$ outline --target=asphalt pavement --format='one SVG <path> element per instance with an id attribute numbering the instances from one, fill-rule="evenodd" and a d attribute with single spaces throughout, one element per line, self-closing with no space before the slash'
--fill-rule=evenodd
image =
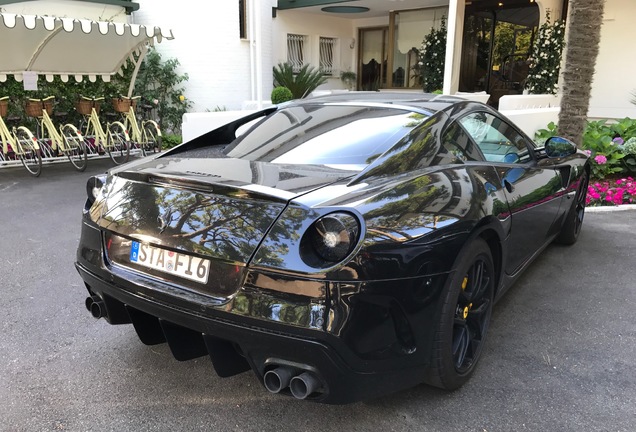
<path id="1" fill-rule="evenodd" d="M 382 398 L 345 406 L 322 405 L 269 394 L 250 372 L 224 379 L 216 376 L 208 358 L 178 363 L 165 345 L 144 347 L 130 325 L 112 326 L 91 317 L 83 305 L 87 293 L 73 265 L 80 229 L 81 209 L 85 199 L 85 183 L 89 175 L 105 171 L 112 165 L 108 160 L 90 161 L 87 171 L 79 174 L 68 164 L 44 166 L 41 178 L 30 177 L 22 168 L 0 169 L 0 431 L 344 431 L 636 431 L 636 210 L 587 214 L 579 241 L 574 247 L 549 246 L 496 306 L 485 352 L 472 381 L 452 394 L 422 385 Z"/>

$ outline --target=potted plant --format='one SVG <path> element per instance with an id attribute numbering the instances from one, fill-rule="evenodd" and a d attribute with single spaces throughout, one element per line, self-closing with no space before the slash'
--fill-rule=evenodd
<path id="1" fill-rule="evenodd" d="M 340 78 L 347 88 L 347 89 L 352 90 L 355 86 L 356 81 L 356 77 L 357 77 L 355 73 L 351 71 L 342 71 L 340 75 Z"/>

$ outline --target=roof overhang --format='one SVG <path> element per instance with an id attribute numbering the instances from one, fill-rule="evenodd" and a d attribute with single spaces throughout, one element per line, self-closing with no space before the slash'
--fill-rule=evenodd
<path id="1" fill-rule="evenodd" d="M 134 2 L 131 0 L 74 0 L 77 1 L 81 1 L 89 3 L 93 3 L 124 7 L 126 14 L 130 14 L 135 11 L 139 10 L 139 4 Z M 0 5 L 6 5 L 31 1 L 32 0 L 0 0 Z"/>
<path id="2" fill-rule="evenodd" d="M 391 11 L 419 9 L 425 8 L 445 6 L 449 6 L 449 0 L 343 0 L 278 0 L 277 10 L 300 10 L 304 12 L 349 19 L 354 19 L 380 17 L 388 17 Z M 338 10 L 339 6 L 350 10 L 339 12 Z"/>
<path id="3" fill-rule="evenodd" d="M 278 0 L 278 9 L 283 10 L 288 9 L 303 8 L 315 6 L 322 6 L 348 2 L 351 3 L 357 0 L 293 0 Z"/>
<path id="4" fill-rule="evenodd" d="M 8 75 L 14 75 L 19 82 L 25 71 L 32 72 L 45 76 L 48 81 L 52 81 L 54 76 L 60 76 L 64 82 L 72 75 L 79 81 L 86 75 L 92 82 L 100 75 L 104 81 L 109 81 L 111 76 L 119 72 L 129 57 L 135 62 L 133 55 L 143 53 L 147 47 L 160 42 L 164 39 L 174 39 L 171 31 L 163 31 L 157 27 L 148 27 L 140 25 L 112 22 L 101 22 L 44 16 L 5 14 L 0 14 L 0 50 L 3 54 L 0 58 L 0 81 L 6 81 Z"/>

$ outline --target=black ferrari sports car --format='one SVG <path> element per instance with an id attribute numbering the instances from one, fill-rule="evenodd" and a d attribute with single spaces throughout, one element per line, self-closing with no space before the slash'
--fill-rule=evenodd
<path id="1" fill-rule="evenodd" d="M 89 180 L 76 266 L 89 292 L 85 305 L 95 318 L 104 318 L 111 324 L 132 323 L 143 344 L 166 343 L 178 361 L 209 355 L 215 371 L 223 378 L 252 369 L 268 391 L 326 403 L 349 403 L 425 383 L 450 390 L 462 386 L 475 370 L 486 338 L 493 305 L 534 258 L 554 240 L 573 245 L 581 231 L 590 169 L 587 156 L 569 141 L 555 136 L 540 147 L 498 112 L 483 104 L 443 96 L 356 92 L 290 102 L 251 114 L 163 153 L 118 167 Z"/>

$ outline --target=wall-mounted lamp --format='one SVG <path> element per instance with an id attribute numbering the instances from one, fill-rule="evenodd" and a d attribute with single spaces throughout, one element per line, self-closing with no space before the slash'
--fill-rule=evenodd
<path id="1" fill-rule="evenodd" d="M 356 41 L 356 39 L 354 38 L 352 38 L 349 45 L 351 49 L 354 49 Z"/>

